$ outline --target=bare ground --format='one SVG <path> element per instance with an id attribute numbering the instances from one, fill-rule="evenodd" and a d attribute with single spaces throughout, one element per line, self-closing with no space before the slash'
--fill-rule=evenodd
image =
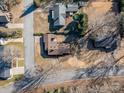
<path id="1" fill-rule="evenodd" d="M 37 10 L 34 14 L 34 29 L 35 33 L 48 33 L 49 31 L 49 30 L 48 17 L 47 19 L 48 14 L 43 12 L 42 10 L 37 11 L 39 10 Z"/>
<path id="2" fill-rule="evenodd" d="M 20 17 L 22 14 L 24 9 L 24 5 L 23 0 L 21 3 L 17 5 L 12 7 L 11 11 L 10 11 L 12 14 L 13 20 L 12 18 L 12 23 L 23 23 L 23 18 L 20 18 Z"/>

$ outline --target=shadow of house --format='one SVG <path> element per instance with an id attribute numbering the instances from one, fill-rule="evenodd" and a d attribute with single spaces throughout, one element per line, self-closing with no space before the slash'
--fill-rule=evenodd
<path id="1" fill-rule="evenodd" d="M 40 39 L 40 55 L 45 58 L 47 57 L 47 52 L 45 50 L 45 46 L 43 42 L 43 35 Z"/>
<path id="2" fill-rule="evenodd" d="M 23 13 L 20 17 L 20 18 L 25 16 L 31 13 L 37 9 L 37 7 L 33 2 Z"/>

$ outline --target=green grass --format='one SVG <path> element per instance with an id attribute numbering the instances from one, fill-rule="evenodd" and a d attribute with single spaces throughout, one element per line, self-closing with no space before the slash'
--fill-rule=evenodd
<path id="1" fill-rule="evenodd" d="M 35 33 L 32 35 L 37 36 L 43 36 L 43 33 Z"/>
<path id="2" fill-rule="evenodd" d="M 22 79 L 23 77 L 23 75 L 21 74 L 17 75 L 14 75 L 13 78 L 6 80 L 0 80 L 0 87 L 8 85 L 10 83 L 18 81 Z"/>

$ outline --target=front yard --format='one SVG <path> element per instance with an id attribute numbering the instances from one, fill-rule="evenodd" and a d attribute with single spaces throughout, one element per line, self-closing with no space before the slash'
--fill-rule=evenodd
<path id="1" fill-rule="evenodd" d="M 21 74 L 17 75 L 15 75 L 11 78 L 7 80 L 0 80 L 0 87 L 3 87 L 11 83 L 21 80 L 23 77 L 23 75 Z"/>

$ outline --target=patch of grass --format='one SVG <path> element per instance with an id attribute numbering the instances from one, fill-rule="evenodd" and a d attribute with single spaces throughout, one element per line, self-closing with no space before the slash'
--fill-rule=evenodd
<path id="1" fill-rule="evenodd" d="M 19 60 L 18 62 L 18 66 L 21 67 L 25 66 L 24 65 L 24 60 Z"/>
<path id="2" fill-rule="evenodd" d="M 23 49 L 24 47 L 23 43 L 19 42 L 10 42 L 5 45 L 10 46 L 16 46 L 18 48 Z"/>
<path id="3" fill-rule="evenodd" d="M 18 48 L 20 52 L 20 54 L 21 56 L 19 57 L 24 57 L 24 44 L 20 42 L 10 42 L 5 45 L 6 46 L 13 46 Z"/>
<path id="4" fill-rule="evenodd" d="M 35 33 L 32 35 L 37 36 L 43 36 L 43 33 Z"/>
<path id="5" fill-rule="evenodd" d="M 13 82 L 15 82 L 21 80 L 23 77 L 23 75 L 21 74 L 17 75 L 14 75 L 13 78 L 6 80 L 0 80 L 0 85 L 1 87 Z"/>

